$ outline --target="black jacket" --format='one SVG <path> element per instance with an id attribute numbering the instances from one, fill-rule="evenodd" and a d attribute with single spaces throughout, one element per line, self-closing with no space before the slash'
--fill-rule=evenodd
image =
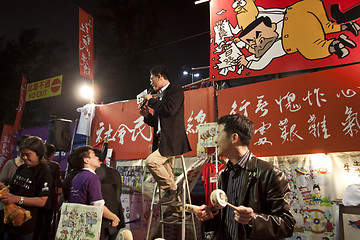
<path id="1" fill-rule="evenodd" d="M 252 154 L 246 165 L 246 170 L 244 177 L 243 184 L 239 188 L 242 192 L 241 198 L 235 205 L 242 205 L 246 207 L 250 207 L 254 210 L 254 214 L 250 223 L 251 227 L 248 225 L 243 225 L 239 223 L 239 235 L 237 239 L 278 239 L 291 237 L 294 229 L 295 220 L 290 212 L 290 206 L 287 200 L 290 191 L 287 179 L 285 175 L 281 170 L 270 163 L 259 159 Z M 223 208 L 215 217 L 216 222 L 215 227 L 219 227 L 215 231 L 216 239 L 221 239 L 221 230 L 223 226 L 225 215 Z M 220 172 L 219 181 L 219 187 L 226 192 L 229 173 L 228 166 Z M 233 209 L 227 209 L 229 211 Z"/>
<path id="2" fill-rule="evenodd" d="M 154 128 L 153 147 L 153 152 L 159 148 L 159 151 L 162 156 L 176 156 L 191 151 L 191 148 L 186 133 L 184 119 L 184 95 L 182 87 L 171 83 L 166 89 L 162 98 L 162 100 L 155 98 L 149 99 L 148 106 L 154 110 L 154 115 L 150 114 L 148 117 L 144 118 L 145 123 Z M 156 134 L 158 127 L 158 118 L 160 118 L 161 134 L 160 145 L 157 144 L 158 140 Z"/>
<path id="3" fill-rule="evenodd" d="M 111 220 L 104 218 L 102 219 L 101 234 L 101 239 L 107 239 L 111 235 L 115 234 L 116 235 L 120 228 L 125 227 L 125 222 L 121 200 L 122 180 L 120 174 L 115 168 L 109 167 L 102 163 L 100 167 L 95 170 L 96 174 L 98 175 L 101 182 L 101 186 L 102 196 L 105 201 L 105 206 L 113 213 L 119 217 L 120 221 L 119 225 L 116 227 L 111 227 Z"/>

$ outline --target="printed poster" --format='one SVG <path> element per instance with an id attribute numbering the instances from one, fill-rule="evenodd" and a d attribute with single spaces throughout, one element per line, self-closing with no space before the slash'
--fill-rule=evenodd
<path id="1" fill-rule="evenodd" d="M 102 219 L 103 207 L 71 203 L 63 203 L 61 210 L 60 220 L 58 226 L 55 239 L 60 240 L 72 240 L 76 239 L 81 240 L 96 240 L 100 238 L 101 225 Z"/>
<path id="2" fill-rule="evenodd" d="M 360 58 L 360 20 L 360 6 L 357 0 L 246 0 L 211 0 L 210 5 L 211 36 L 210 45 L 210 80 L 223 80 L 248 77 L 317 68 L 359 62 Z"/>

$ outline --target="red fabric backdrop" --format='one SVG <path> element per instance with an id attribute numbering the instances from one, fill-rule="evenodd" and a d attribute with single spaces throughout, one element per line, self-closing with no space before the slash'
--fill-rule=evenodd
<path id="1" fill-rule="evenodd" d="M 95 118 L 92 124 L 91 145 L 94 145 L 103 139 L 106 134 L 110 134 L 109 143 L 109 148 L 113 148 L 113 159 L 118 160 L 125 160 L 146 158 L 151 151 L 152 135 L 152 129 L 143 122 L 143 117 L 139 114 L 136 100 L 127 101 L 98 106 L 96 107 Z M 214 103 L 214 91 L 211 87 L 185 92 L 185 125 L 189 140 L 193 151 L 185 155 L 188 156 L 195 156 L 196 152 L 198 125 L 207 122 L 213 122 L 215 118 Z"/>
<path id="2" fill-rule="evenodd" d="M 255 132 L 251 147 L 252 151 L 259 156 L 278 156 L 283 155 L 354 151 L 360 150 L 360 126 L 359 121 L 360 103 L 360 84 L 358 76 L 360 76 L 360 64 L 355 65 L 275 80 L 233 88 L 218 91 L 218 112 L 219 116 L 232 113 L 244 113 L 255 123 Z"/>
<path id="3" fill-rule="evenodd" d="M 79 59 L 80 75 L 84 76 L 93 80 L 94 70 L 94 53 L 93 32 L 94 24 L 92 16 L 90 15 L 80 8 L 79 9 Z"/>

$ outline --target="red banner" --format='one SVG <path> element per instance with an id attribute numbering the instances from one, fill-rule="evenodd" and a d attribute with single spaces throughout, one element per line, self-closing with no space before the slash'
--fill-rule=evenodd
<path id="1" fill-rule="evenodd" d="M 255 124 L 255 132 L 250 149 L 259 156 L 275 156 L 318 153 L 359 151 L 360 133 L 359 113 L 360 109 L 360 83 L 358 79 L 360 75 L 360 64 L 355 65 L 275 80 L 222 90 L 218 91 L 218 108 L 219 116 L 236 113 L 242 113 L 248 116 Z"/>
<path id="2" fill-rule="evenodd" d="M 204 88 L 200 89 L 188 91 L 185 92 L 185 100 L 184 104 L 185 108 L 185 115 L 184 113 L 185 121 L 185 125 L 186 131 L 192 150 L 193 151 L 189 153 L 183 155 L 185 156 L 197 156 L 197 151 L 198 135 L 199 129 L 198 125 L 204 123 L 215 122 L 215 111 L 214 88 Z"/>
<path id="3" fill-rule="evenodd" d="M 92 16 L 90 15 L 80 8 L 79 9 L 79 59 L 80 75 L 88 78 L 93 80 L 94 70 L 94 50 L 93 35 L 93 31 L 94 25 Z"/>
<path id="4" fill-rule="evenodd" d="M 211 0 L 210 4 L 211 30 L 210 80 L 222 80 L 263 75 L 286 72 L 359 62 L 360 58 L 360 38 L 357 32 L 358 24 L 339 25 L 332 20 L 352 22 L 356 20 L 359 25 L 360 11 L 350 11 L 359 4 L 357 0 L 276 0 Z M 339 12 L 331 11 L 331 6 L 338 6 Z"/>
<path id="5" fill-rule="evenodd" d="M 11 159 L 12 153 L 12 151 L 15 145 L 15 131 L 13 126 L 5 124 L 3 128 L 0 145 L 0 173 L 5 163 L 10 159 Z"/>
<path id="6" fill-rule="evenodd" d="M 19 101 L 16 117 L 14 125 L 14 130 L 16 131 L 20 129 L 21 120 L 22 118 L 25 106 L 26 97 L 27 81 L 25 77 L 23 75 L 22 80 L 20 92 Z"/>
<path id="7" fill-rule="evenodd" d="M 118 160 L 126 160 L 146 158 L 151 152 L 152 137 L 153 131 L 149 126 L 144 123 L 143 118 L 139 113 L 136 100 L 127 101 L 104 105 L 97 106 L 95 112 L 95 117 L 92 124 L 91 145 L 94 145 L 102 140 L 107 135 L 111 135 L 108 139 L 109 149 L 113 149 L 113 159 Z M 196 156 L 198 124 L 208 122 L 213 122 L 215 118 L 214 109 L 214 92 L 213 88 L 204 88 L 185 92 L 185 100 L 184 104 L 185 112 L 184 116 L 186 131 L 193 151 L 185 155 Z"/>

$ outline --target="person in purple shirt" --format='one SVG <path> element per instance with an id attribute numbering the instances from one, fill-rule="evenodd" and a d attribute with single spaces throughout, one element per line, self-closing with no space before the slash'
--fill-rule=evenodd
<path id="1" fill-rule="evenodd" d="M 95 174 L 95 170 L 99 167 L 101 163 L 98 158 L 95 154 L 91 146 L 86 145 L 76 148 L 72 153 L 74 157 L 70 159 L 72 166 L 78 169 L 82 169 L 73 179 L 71 183 L 69 202 L 82 204 L 99 206 L 103 206 L 103 217 L 108 219 L 112 221 L 112 226 L 115 227 L 119 224 L 120 221 L 118 217 L 113 213 L 104 205 L 105 201 L 103 199 L 101 191 L 101 185 L 99 177 Z"/>

